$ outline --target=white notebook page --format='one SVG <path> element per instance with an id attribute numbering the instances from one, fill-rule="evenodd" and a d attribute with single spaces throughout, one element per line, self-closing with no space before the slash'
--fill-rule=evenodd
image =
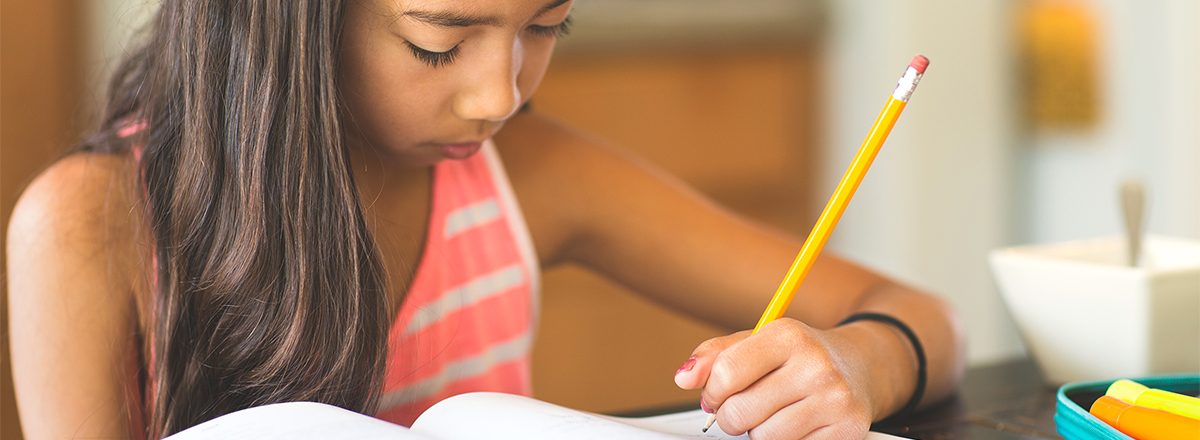
<path id="1" fill-rule="evenodd" d="M 348 440 L 430 440 L 426 437 L 411 433 L 404 427 L 334 406 L 310 402 L 291 402 L 260 406 L 238 411 L 200 424 L 169 437 L 170 440 L 325 440 L 329 439 Z"/>
<path id="2" fill-rule="evenodd" d="M 729 440 L 748 440 L 749 436 L 745 434 L 738 436 L 734 436 L 724 433 L 716 422 L 706 434 L 700 431 L 707 419 L 708 414 L 698 409 L 693 411 L 684 412 L 652 417 L 638 418 L 631 418 L 609 417 L 620 422 L 646 429 L 670 434 L 675 438 Z M 904 440 L 905 438 L 874 432 L 869 432 L 865 440 Z"/>
<path id="3" fill-rule="evenodd" d="M 413 426 L 413 432 L 443 440 L 487 439 L 538 440 L 560 439 L 599 440 L 623 439 L 630 440 L 707 439 L 749 439 L 748 435 L 736 436 L 727 435 L 716 425 L 705 434 L 700 431 L 708 415 L 699 410 L 646 418 L 623 418 L 598 415 L 570 409 L 520 396 L 495 393 L 469 393 L 448 398 L 422 414 Z M 900 439 L 890 435 L 871 432 L 865 440 Z"/>

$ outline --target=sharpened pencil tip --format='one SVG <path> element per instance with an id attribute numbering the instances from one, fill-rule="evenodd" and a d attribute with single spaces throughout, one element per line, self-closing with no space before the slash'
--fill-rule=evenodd
<path id="1" fill-rule="evenodd" d="M 709 414 L 706 423 L 702 429 L 702 433 L 707 433 L 707 432 L 711 427 L 714 423 L 716 419 L 716 416 L 714 412 L 713 414 Z"/>

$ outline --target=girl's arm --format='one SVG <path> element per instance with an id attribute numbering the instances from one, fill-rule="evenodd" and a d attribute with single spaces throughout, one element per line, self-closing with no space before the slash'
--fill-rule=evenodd
<path id="1" fill-rule="evenodd" d="M 112 156 L 76 155 L 64 159 L 43 173 L 26 190 L 15 207 L 8 230 L 7 262 L 11 349 L 16 396 L 24 435 L 28 439 L 99 438 L 129 438 L 129 411 L 125 397 L 126 363 L 136 319 L 135 307 L 123 260 L 124 250 L 134 246 L 126 227 L 113 219 L 127 219 L 130 211 L 121 193 L 120 161 Z"/>
<path id="2" fill-rule="evenodd" d="M 497 138 L 543 262 L 575 261 L 589 267 L 669 307 L 732 330 L 753 328 L 800 249 L 801 239 L 746 220 L 710 202 L 675 179 L 626 153 L 586 138 L 546 118 L 535 114 L 516 116 Z M 866 321 L 834 328 L 844 317 L 867 311 L 891 315 L 914 329 L 928 358 L 928 384 L 922 402 L 933 402 L 950 394 L 961 376 L 964 350 L 961 332 L 953 310 L 938 298 L 898 284 L 828 253 L 821 256 L 798 292 L 787 316 L 750 338 L 747 332 L 707 341 L 696 350 L 694 364 L 675 379 L 684 388 L 704 388 L 704 403 L 718 409 L 718 421 L 729 434 L 758 429 L 759 434 L 808 432 L 835 435 L 855 432 L 901 408 L 915 389 L 917 364 L 914 349 L 899 330 L 882 323 Z M 825 417 L 814 417 L 810 407 L 819 404 Z M 787 417 L 798 410 L 805 417 Z M 679 146 L 679 154 L 688 154 L 685 146 Z"/>

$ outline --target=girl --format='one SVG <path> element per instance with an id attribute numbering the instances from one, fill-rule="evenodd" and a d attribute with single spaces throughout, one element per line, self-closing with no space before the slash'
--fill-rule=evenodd
<path id="1" fill-rule="evenodd" d="M 713 205 L 653 167 L 524 108 L 546 69 L 555 41 L 568 29 L 571 0 L 312 0 L 164 1 L 144 45 L 125 60 L 113 79 L 105 118 L 95 134 L 39 176 L 22 195 L 8 231 L 14 374 L 22 424 L 27 438 L 165 436 L 233 410 L 280 401 L 313 399 L 406 424 L 433 402 L 457 393 L 486 390 L 529 394 L 528 355 L 535 315 L 539 267 L 579 262 L 678 310 L 731 329 L 751 327 L 801 245 L 798 240 L 744 220 Z M 745 332 L 706 341 L 674 377 L 681 388 L 703 388 L 702 404 L 729 434 L 749 432 L 753 439 L 861 439 L 872 421 L 949 395 L 962 372 L 962 340 L 953 313 L 944 303 L 831 256 L 822 256 L 808 277 L 789 316 L 750 336 Z M 860 311 L 868 318 L 837 325 Z"/>

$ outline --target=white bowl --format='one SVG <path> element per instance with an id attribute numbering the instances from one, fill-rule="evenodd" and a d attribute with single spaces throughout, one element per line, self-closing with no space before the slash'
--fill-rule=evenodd
<path id="1" fill-rule="evenodd" d="M 1143 376 L 1151 374 L 1200 371 L 1200 241 L 1150 236 L 1144 242 L 1141 264 L 1137 267 L 1125 266 L 1126 245 L 1123 237 L 1109 237 L 1052 244 L 997 249 L 990 253 L 989 259 L 1000 289 L 1030 351 L 1048 383 L 1057 384 L 1076 381 Z"/>

